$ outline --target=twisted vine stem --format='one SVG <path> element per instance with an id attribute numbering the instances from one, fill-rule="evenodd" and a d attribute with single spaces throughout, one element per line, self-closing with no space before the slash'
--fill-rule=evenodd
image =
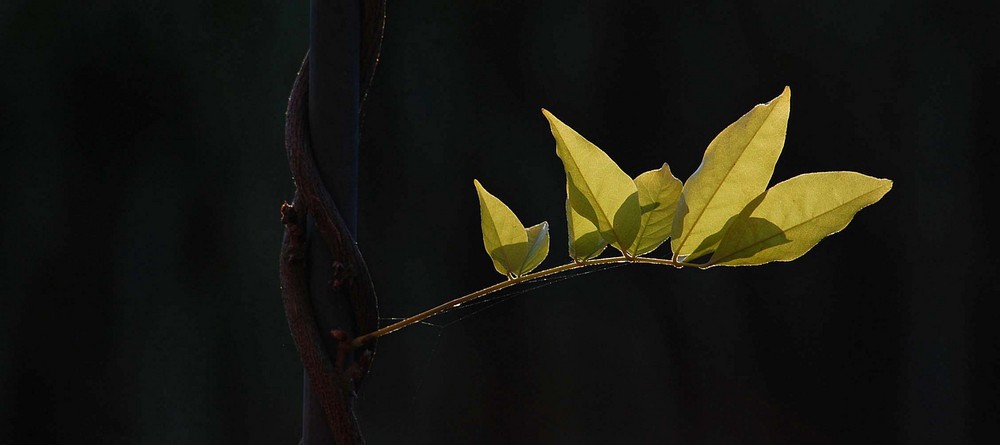
<path id="1" fill-rule="evenodd" d="M 327 356 L 309 297 L 306 252 L 307 241 L 305 226 L 307 214 L 313 218 L 321 239 L 333 257 L 331 289 L 343 288 L 350 297 L 355 321 L 355 332 L 365 332 L 377 327 L 377 308 L 374 291 L 367 269 L 353 239 L 317 172 L 308 141 L 308 124 L 305 111 L 308 94 L 308 71 L 309 57 L 307 53 L 298 73 L 289 99 L 286 117 L 286 149 L 296 186 L 296 194 L 291 204 L 285 203 L 281 209 L 282 222 L 285 226 L 279 269 L 286 316 L 293 339 L 313 389 L 325 412 L 328 426 L 339 444 L 355 444 L 364 443 L 352 409 L 355 389 L 366 372 L 375 350 L 375 343 L 359 348 L 352 348 L 342 329 L 329 332 L 340 344 L 333 360 Z"/>

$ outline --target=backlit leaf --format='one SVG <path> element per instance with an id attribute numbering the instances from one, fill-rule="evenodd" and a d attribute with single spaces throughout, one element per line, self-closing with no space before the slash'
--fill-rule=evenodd
<path id="1" fill-rule="evenodd" d="M 738 213 L 752 200 L 766 189 L 783 146 L 790 108 L 790 90 L 787 86 L 781 95 L 766 104 L 757 105 L 749 112 L 723 130 L 709 145 L 700 166 L 685 183 L 672 227 L 671 244 L 675 257 L 694 260 L 714 250 L 718 244 L 722 230 L 729 219 Z"/>
<path id="2" fill-rule="evenodd" d="M 528 249 L 528 238 L 526 230 L 515 214 L 500 200 L 485 190 L 478 180 L 474 180 L 480 203 L 482 232 L 485 248 L 492 260 L 497 271 L 502 275 L 510 276 L 519 272 L 527 257 Z"/>
<path id="3" fill-rule="evenodd" d="M 608 244 L 601 236 L 595 224 L 583 216 L 574 209 L 573 201 L 583 201 L 576 206 L 590 206 L 576 188 L 567 180 L 567 197 L 566 206 L 568 233 L 569 256 L 575 261 L 583 261 L 596 257 L 602 253 Z"/>
<path id="4" fill-rule="evenodd" d="M 549 249 L 549 226 L 547 222 L 543 222 L 526 229 L 528 244 L 528 249 L 526 258 L 523 265 L 515 274 L 522 275 L 529 273 L 537 267 L 547 256 Z"/>
<path id="5" fill-rule="evenodd" d="M 754 200 L 731 223 L 709 263 L 713 265 L 756 265 L 774 261 L 791 261 L 803 255 L 822 239 L 845 228 L 859 210 L 880 200 L 892 188 L 892 180 L 879 179 L 853 172 L 825 172 L 800 175 L 776 185 Z"/>
<path id="6" fill-rule="evenodd" d="M 672 174 L 668 165 L 664 163 L 660 169 L 649 171 L 642 174 L 635 178 L 634 182 L 637 188 L 639 201 L 641 210 L 640 227 L 630 251 L 633 256 L 643 255 L 652 251 L 662 244 L 670 235 L 673 220 L 682 188 L 681 182 Z"/>
<path id="7" fill-rule="evenodd" d="M 621 170 L 615 162 L 604 152 L 543 108 L 543 113 L 550 123 L 551 130 L 556 142 L 556 151 L 563 163 L 570 186 L 570 192 L 577 192 L 585 199 L 581 200 L 570 199 L 571 207 L 595 225 L 604 239 L 624 253 L 634 240 L 638 231 L 640 218 L 640 208 L 637 189 L 631 178 Z"/>

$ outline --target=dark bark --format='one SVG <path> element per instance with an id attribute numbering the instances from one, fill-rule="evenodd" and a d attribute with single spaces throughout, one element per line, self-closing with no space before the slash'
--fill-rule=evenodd
<path id="1" fill-rule="evenodd" d="M 309 139 L 315 147 L 314 156 L 319 174 L 338 207 L 352 236 L 356 236 L 358 149 L 359 24 L 360 18 L 358 2 L 351 0 L 312 0 L 310 14 L 309 94 L 308 109 Z M 330 289 L 332 255 L 321 243 L 311 243 L 309 249 L 310 294 L 320 332 L 328 332 L 332 329 L 347 329 L 351 335 L 356 334 L 348 296 Z M 321 403 L 312 387 L 316 386 L 306 372 L 303 390 L 303 443 L 308 445 L 337 443 L 330 436 Z M 329 336 L 324 336 L 327 354 L 336 349 Z"/>
<path id="2" fill-rule="evenodd" d="M 310 30 L 310 52 L 299 73 L 289 99 L 286 128 L 286 147 L 297 190 L 293 204 L 282 207 L 282 220 L 286 227 L 281 258 L 282 292 L 290 328 L 305 369 L 303 396 L 303 444 L 364 443 L 353 412 L 355 393 L 375 351 L 375 344 L 371 343 L 355 350 L 350 347 L 350 338 L 377 328 L 377 309 L 371 281 L 355 241 L 357 226 L 357 185 L 360 104 L 362 100 L 361 85 L 368 85 L 376 63 L 383 22 L 384 1 L 362 2 L 356 0 L 314 0 L 311 7 Z"/>

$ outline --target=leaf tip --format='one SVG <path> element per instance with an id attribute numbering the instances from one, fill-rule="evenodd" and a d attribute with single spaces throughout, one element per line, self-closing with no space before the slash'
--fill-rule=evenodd
<path id="1" fill-rule="evenodd" d="M 791 93 L 790 86 L 786 85 L 783 89 L 780 95 L 776 97 L 772 100 L 768 102 L 764 105 L 768 105 L 780 103 L 786 103 L 786 104 L 790 102 L 790 97 Z"/>
<path id="2" fill-rule="evenodd" d="M 882 194 L 883 196 L 893 189 L 894 183 L 892 180 L 885 178 L 881 178 L 879 181 L 883 187 L 884 191 Z"/>
<path id="3" fill-rule="evenodd" d="M 544 108 L 541 109 L 544 118 L 545 117 L 554 132 L 562 122 L 551 113 L 551 112 Z"/>

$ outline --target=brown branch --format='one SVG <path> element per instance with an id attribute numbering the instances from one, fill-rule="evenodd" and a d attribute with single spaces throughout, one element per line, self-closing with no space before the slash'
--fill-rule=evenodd
<path id="1" fill-rule="evenodd" d="M 355 314 L 355 332 L 370 332 L 377 328 L 378 321 L 376 296 L 366 264 L 342 217 L 319 176 L 308 139 L 308 120 L 305 115 L 308 92 L 308 69 L 309 59 L 308 54 L 304 59 L 290 96 L 286 116 L 286 149 L 291 169 L 296 185 L 299 200 L 304 204 L 306 210 L 314 219 L 319 232 L 328 250 L 335 260 L 332 265 L 333 287 L 345 286 L 351 298 Z M 369 351 L 374 354 L 374 346 Z"/>
<path id="2" fill-rule="evenodd" d="M 285 229 L 279 269 L 286 315 L 293 338 L 313 388 L 325 412 L 328 425 L 338 445 L 364 443 L 353 412 L 355 390 L 368 369 L 375 350 L 373 341 L 359 348 L 352 347 L 350 336 L 341 328 L 329 333 L 339 342 L 333 361 L 326 353 L 309 297 L 305 250 L 308 240 L 305 234 L 306 215 L 312 216 L 322 241 L 334 260 L 331 266 L 331 288 L 342 288 L 350 298 L 355 320 L 354 332 L 370 332 L 378 328 L 377 304 L 373 286 L 366 266 L 359 250 L 337 208 L 319 176 L 309 144 L 307 110 L 309 59 L 307 55 L 300 69 L 290 94 L 286 119 L 286 150 L 296 186 L 296 194 L 292 204 L 282 205 L 282 219 Z"/>
<path id="3" fill-rule="evenodd" d="M 286 204 L 281 207 L 282 221 L 285 226 L 279 269 L 284 307 L 292 336 L 303 365 L 312 383 L 312 389 L 320 401 L 327 416 L 328 426 L 339 444 L 364 443 L 350 407 L 353 394 L 350 380 L 332 364 L 324 351 L 309 299 L 305 252 L 306 241 L 304 226 L 305 214 L 300 207 L 298 194 L 292 204 Z"/>

